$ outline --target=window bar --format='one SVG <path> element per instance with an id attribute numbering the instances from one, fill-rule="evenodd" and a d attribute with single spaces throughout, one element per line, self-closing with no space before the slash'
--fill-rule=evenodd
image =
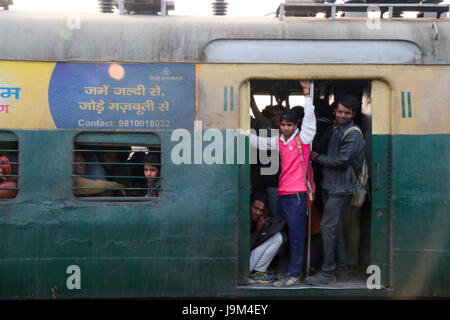
<path id="1" fill-rule="evenodd" d="M 143 176 L 121 176 L 99 175 L 79 175 L 73 174 L 72 177 L 78 177 L 93 178 L 97 177 L 114 178 L 126 178 L 143 179 L 148 179 L 147 177 Z M 163 177 L 154 177 L 154 179 L 163 179 Z"/>
<path id="2" fill-rule="evenodd" d="M 81 152 L 79 153 L 88 152 L 108 152 L 127 153 L 135 152 L 144 153 L 163 153 L 162 151 L 152 150 L 113 150 L 115 149 L 107 150 L 89 149 L 74 149 L 73 152 Z"/>

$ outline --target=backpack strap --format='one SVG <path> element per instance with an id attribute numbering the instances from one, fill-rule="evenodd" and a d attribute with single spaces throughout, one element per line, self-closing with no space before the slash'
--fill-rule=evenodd
<path id="1" fill-rule="evenodd" d="M 353 131 L 357 131 L 363 136 L 362 132 L 358 126 L 353 126 L 349 128 L 348 128 L 344 133 L 342 137 L 343 140 L 349 133 Z"/>
<path id="2" fill-rule="evenodd" d="M 302 164 L 304 179 L 305 185 L 307 186 L 308 192 L 308 196 L 311 202 L 313 199 L 314 201 L 312 187 L 310 183 L 307 179 L 306 176 L 307 172 L 305 168 L 305 165 L 303 157 L 302 146 L 302 141 L 300 136 L 299 134 L 299 139 L 297 140 L 297 144 L 300 155 L 301 162 Z"/>
<path id="3" fill-rule="evenodd" d="M 341 139 L 344 139 L 349 133 L 353 131 L 357 131 L 364 137 L 362 132 L 359 127 L 355 125 L 347 129 L 344 133 Z M 352 167 L 352 172 L 356 180 L 358 180 L 358 175 L 354 167 L 353 163 L 352 162 L 351 169 Z M 366 161 L 364 156 L 364 158 L 363 162 Z"/>

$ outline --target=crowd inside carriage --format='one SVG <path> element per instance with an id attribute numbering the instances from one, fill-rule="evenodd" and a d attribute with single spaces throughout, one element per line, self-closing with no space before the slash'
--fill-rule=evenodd
<path id="1" fill-rule="evenodd" d="M 251 83 L 251 109 L 254 115 L 251 120 L 252 133 L 250 137 L 250 146 L 269 152 L 277 152 L 279 156 L 279 169 L 273 174 L 263 174 L 261 169 L 271 165 L 260 161 L 251 168 L 251 202 L 250 209 L 251 231 L 251 245 L 249 279 L 250 283 L 270 284 L 276 287 L 288 287 L 303 284 L 318 286 L 332 285 L 337 282 L 350 281 L 353 271 L 359 268 L 358 250 L 360 239 L 360 222 L 359 217 L 364 198 L 360 196 L 367 188 L 367 180 L 364 186 L 356 183 L 364 170 L 366 145 L 363 134 L 354 121 L 361 107 L 360 97 L 345 92 L 330 104 L 322 97 L 313 98 L 311 81 L 299 81 L 298 85 L 305 99 L 304 106 L 289 107 L 289 93 L 285 90 L 276 90 L 271 92 L 276 102 L 259 111 L 255 101 L 256 83 Z"/>
<path id="2" fill-rule="evenodd" d="M 160 196 L 161 192 L 161 160 L 160 151 L 156 149 L 133 151 L 132 147 L 96 146 L 79 146 L 75 156 L 73 181 L 74 191 L 74 195 L 81 197 L 142 197 L 155 198 Z"/>

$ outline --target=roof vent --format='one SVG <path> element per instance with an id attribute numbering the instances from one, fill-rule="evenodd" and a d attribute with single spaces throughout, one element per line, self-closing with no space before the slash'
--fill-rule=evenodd
<path id="1" fill-rule="evenodd" d="M 222 15 L 222 16 L 226 15 L 226 14 L 228 3 L 223 0 L 218 0 L 212 3 L 212 4 L 214 15 Z"/>
<path id="2" fill-rule="evenodd" d="M 112 13 L 113 11 L 113 0 L 98 0 L 99 8 L 102 13 Z"/>

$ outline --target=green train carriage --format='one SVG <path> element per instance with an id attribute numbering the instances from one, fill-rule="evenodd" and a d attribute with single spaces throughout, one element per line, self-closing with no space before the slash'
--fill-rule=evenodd
<path id="1" fill-rule="evenodd" d="M 264 18 L 80 15 L 71 30 L 66 22 L 75 16 L 55 14 L 39 15 L 1 12 L 0 81 L 2 105 L 9 105 L 0 116 L 0 145 L 3 153 L 17 156 L 19 183 L 17 197 L 0 201 L 0 298 L 204 297 L 344 297 L 449 296 L 450 282 L 446 272 L 450 266 L 448 218 L 448 145 L 449 21 L 435 19 L 419 21 L 402 20 L 382 21 L 380 29 L 368 29 L 366 20 L 346 19 L 341 20 L 289 18 L 283 20 Z M 250 163 L 248 150 L 244 154 L 246 162 L 239 161 L 239 141 L 246 141 L 250 127 L 250 82 L 259 83 L 264 94 L 264 83 L 293 82 L 301 79 L 314 79 L 317 96 L 321 87 L 328 85 L 355 90 L 361 100 L 361 123 L 367 141 L 371 175 L 371 194 L 363 214 L 369 219 L 364 250 L 368 264 L 380 267 L 381 289 L 369 289 L 365 280 L 323 288 L 300 286 L 290 290 L 248 284 Z M 74 195 L 73 182 L 74 152 L 80 147 L 141 147 L 161 151 L 162 192 L 160 198 L 81 198 Z M 233 163 L 207 164 L 202 156 L 212 139 L 204 139 L 205 134 L 215 128 L 225 137 L 230 129 L 240 133 L 223 146 L 223 157 L 231 156 Z M 110 95 L 114 85 L 162 89 L 153 101 L 153 114 L 148 99 L 133 94 L 121 96 L 122 100 L 86 94 L 86 88 L 108 86 Z M 191 135 L 191 163 L 174 164 L 173 153 L 182 140 L 173 138 L 175 133 Z M 114 103 L 142 104 L 135 109 L 119 109 Z M 164 100 L 170 104 L 169 112 L 158 111 Z M 137 112 L 146 106 L 148 112 L 142 117 Z"/>

